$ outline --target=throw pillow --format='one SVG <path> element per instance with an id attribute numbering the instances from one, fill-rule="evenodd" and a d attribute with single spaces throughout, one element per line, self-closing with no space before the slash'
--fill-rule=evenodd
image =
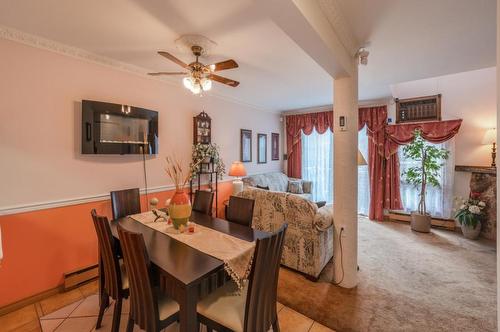
<path id="1" fill-rule="evenodd" d="M 270 190 L 269 187 L 270 186 L 264 186 L 256 185 L 256 188 L 264 190 Z"/>
<path id="2" fill-rule="evenodd" d="M 296 194 L 303 194 L 302 182 L 300 181 L 290 181 L 292 180 L 288 181 L 288 192 Z"/>

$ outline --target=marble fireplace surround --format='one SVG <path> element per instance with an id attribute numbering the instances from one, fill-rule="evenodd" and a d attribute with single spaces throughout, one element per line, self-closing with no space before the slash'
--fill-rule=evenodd
<path id="1" fill-rule="evenodd" d="M 496 240 L 497 215 L 496 210 L 496 168 L 487 166 L 468 166 L 458 165 L 454 167 L 456 172 L 471 172 L 470 191 L 480 193 L 480 199 L 486 202 L 485 214 L 485 218 L 482 224 L 480 236 L 487 239 Z"/>

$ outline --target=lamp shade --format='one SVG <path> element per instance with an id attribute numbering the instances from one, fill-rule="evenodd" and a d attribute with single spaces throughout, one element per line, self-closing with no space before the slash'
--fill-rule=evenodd
<path id="1" fill-rule="evenodd" d="M 489 128 L 491 129 L 487 129 L 483 137 L 482 144 L 487 145 L 488 145 L 492 144 L 496 142 L 497 134 L 496 128 Z"/>
<path id="2" fill-rule="evenodd" d="M 367 163 L 365 159 L 359 150 L 358 151 L 357 160 L 357 164 L 358 166 L 362 166 L 367 165 Z"/>
<path id="3" fill-rule="evenodd" d="M 245 176 L 247 175 L 246 170 L 242 162 L 238 161 L 234 161 L 236 162 L 233 162 L 230 168 L 228 175 L 231 176 L 240 177 Z"/>

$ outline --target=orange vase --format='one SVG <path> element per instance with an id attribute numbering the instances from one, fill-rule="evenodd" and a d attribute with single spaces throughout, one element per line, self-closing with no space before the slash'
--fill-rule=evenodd
<path id="1" fill-rule="evenodd" d="M 170 204 L 168 209 L 170 217 L 175 228 L 178 229 L 182 225 L 187 226 L 187 223 L 191 214 L 192 209 L 190 200 L 188 195 L 184 191 L 180 190 L 175 192 L 171 199 Z"/>

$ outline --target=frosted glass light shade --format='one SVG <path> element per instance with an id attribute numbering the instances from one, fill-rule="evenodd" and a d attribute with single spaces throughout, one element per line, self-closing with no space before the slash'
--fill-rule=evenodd
<path id="1" fill-rule="evenodd" d="M 494 143 L 496 143 L 497 133 L 496 128 L 490 128 L 492 129 L 487 129 L 483 137 L 482 144 L 486 145 L 490 145 Z"/>
<path id="2" fill-rule="evenodd" d="M 246 170 L 242 162 L 238 161 L 236 161 L 232 163 L 232 164 L 228 174 L 230 176 L 240 177 L 245 176 L 247 175 Z"/>

